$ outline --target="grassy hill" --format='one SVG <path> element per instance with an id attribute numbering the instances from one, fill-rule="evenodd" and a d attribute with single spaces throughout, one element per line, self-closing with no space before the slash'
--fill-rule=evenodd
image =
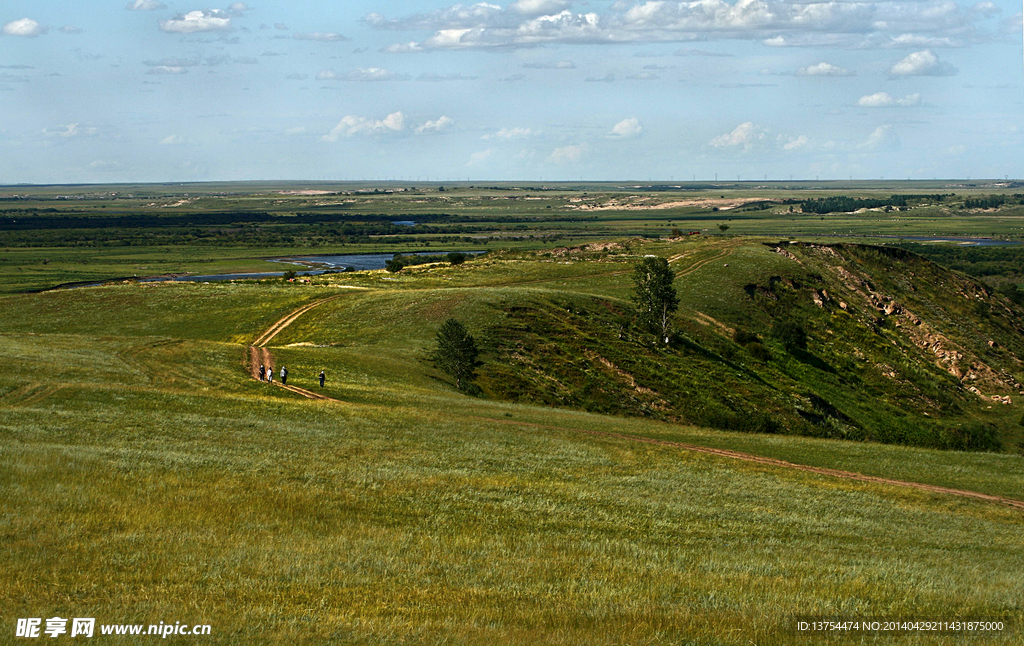
<path id="1" fill-rule="evenodd" d="M 726 240 L 709 243 L 639 243 L 596 251 L 584 247 L 540 254 L 499 253 L 466 269 L 437 267 L 405 270 L 386 293 L 362 293 L 330 303 L 291 327 L 276 341 L 282 345 L 302 343 L 339 348 L 377 347 L 376 359 L 393 361 L 381 376 L 390 380 L 392 373 L 431 374 L 423 361 L 434 331 L 446 317 L 456 315 L 473 329 L 486 351 L 479 382 L 485 397 L 752 432 L 783 433 L 966 450 L 1020 450 L 1020 415 L 1011 403 L 1021 390 L 1024 337 L 1017 306 L 973 280 L 903 250 L 859 245 L 780 244 Z M 633 325 L 630 270 L 636 257 L 651 252 L 672 257 L 681 301 L 674 341 L 666 348 Z M 778 331 L 788 323 L 806 333 L 806 347 L 789 347 Z"/>
<path id="2" fill-rule="evenodd" d="M 639 243 L 534 254 L 500 253 L 456 267 L 434 266 L 323 277 L 312 284 L 136 284 L 0 297 L 0 545 L 0 598 L 6 642 L 18 617 L 96 617 L 98 623 L 210 623 L 210 643 L 745 644 L 828 643 L 793 633 L 795 615 L 1024 619 L 1024 544 L 1020 509 L 887 484 L 855 481 L 635 441 L 649 437 L 731 449 L 807 464 L 1024 499 L 1024 458 L 1014 451 L 973 453 L 835 439 L 843 435 L 909 443 L 916 437 L 883 437 L 886 416 L 937 437 L 961 424 L 994 429 L 1009 450 L 1019 409 L 977 396 L 1007 393 L 1002 371 L 1015 374 L 1020 349 L 1014 308 L 975 283 L 915 257 L 857 247 L 818 247 L 723 239 L 709 242 Z M 683 303 L 676 321 L 678 340 L 659 349 L 629 324 L 632 262 L 647 252 L 672 258 Z M 463 395 L 425 359 L 438 324 L 454 314 L 486 347 L 480 398 Z M 283 330 L 269 344 L 277 365 L 288 365 L 295 385 L 317 390 L 316 373 L 327 369 L 326 394 L 344 403 L 316 402 L 250 380 L 245 369 L 246 345 L 288 311 L 335 295 Z M 810 336 L 805 354 L 790 352 L 769 331 L 782 318 L 797 319 Z M 961 357 L 939 356 L 914 335 L 921 327 Z M 945 643 L 951 635 L 885 637 L 893 643 Z M 757 358 L 747 342 L 735 342 L 737 328 L 757 337 L 769 356 Z M 776 429 L 740 426 L 760 412 Z M 989 643 L 1016 643 L 1010 633 L 985 637 Z"/>

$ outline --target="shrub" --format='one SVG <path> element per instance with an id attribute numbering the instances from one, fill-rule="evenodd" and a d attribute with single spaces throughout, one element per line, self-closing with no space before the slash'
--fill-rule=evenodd
<path id="1" fill-rule="evenodd" d="M 771 332 L 771 336 L 782 344 L 785 349 L 791 353 L 798 351 L 806 351 L 807 347 L 807 334 L 803 326 L 796 322 L 791 320 L 784 320 L 774 323 Z"/>
<path id="2" fill-rule="evenodd" d="M 991 424 L 977 423 L 965 423 L 956 427 L 948 427 L 941 430 L 939 434 L 940 448 L 964 451 L 1001 451 L 1002 445 L 997 431 Z"/>
<path id="3" fill-rule="evenodd" d="M 449 252 L 447 255 L 448 262 L 452 265 L 459 265 L 465 262 L 467 258 L 467 254 L 460 252 Z"/>
<path id="4" fill-rule="evenodd" d="M 736 328 L 733 334 L 733 340 L 741 345 L 745 345 L 754 342 L 760 342 L 761 340 L 757 335 L 743 328 Z"/>
<path id="5" fill-rule="evenodd" d="M 767 348 L 759 342 L 753 342 L 744 346 L 754 359 L 762 362 L 766 362 L 770 360 L 771 356 Z"/>

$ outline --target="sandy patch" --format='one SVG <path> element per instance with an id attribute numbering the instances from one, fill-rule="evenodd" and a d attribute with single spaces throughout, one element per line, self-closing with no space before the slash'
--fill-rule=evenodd
<path id="1" fill-rule="evenodd" d="M 629 211 L 658 210 L 689 207 L 717 207 L 722 211 L 732 209 L 753 202 L 763 202 L 767 198 L 695 198 L 687 200 L 655 203 L 648 201 L 643 202 L 614 200 L 599 205 L 589 204 L 569 204 L 567 208 L 583 211 L 606 211 L 610 210 Z"/>

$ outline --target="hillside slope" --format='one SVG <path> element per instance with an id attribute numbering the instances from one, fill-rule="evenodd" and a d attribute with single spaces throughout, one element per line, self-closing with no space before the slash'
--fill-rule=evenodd
<path id="1" fill-rule="evenodd" d="M 669 347 L 658 347 L 650 336 L 630 325 L 632 308 L 626 299 L 567 291 L 507 298 L 499 307 L 502 318 L 485 332 L 492 358 L 482 370 L 481 387 L 489 396 L 516 401 L 582 408 L 594 412 L 644 416 L 735 430 L 777 432 L 968 450 L 995 450 L 1018 443 L 1013 399 L 1021 390 L 1024 329 L 1013 305 L 977 282 L 904 250 L 862 245 L 778 244 L 740 246 L 725 263 L 676 279 L 682 303 L 675 322 L 678 334 Z M 795 326 L 806 335 L 806 346 L 786 337 Z M 588 252 L 579 248 L 577 257 L 585 260 Z M 657 254 L 672 250 L 649 248 Z"/>

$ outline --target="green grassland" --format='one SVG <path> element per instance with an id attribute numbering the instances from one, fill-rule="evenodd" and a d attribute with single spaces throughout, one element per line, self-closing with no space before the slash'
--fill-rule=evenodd
<path id="1" fill-rule="evenodd" d="M 655 439 L 737 451 L 808 465 L 1024 500 L 1024 429 L 1017 386 L 1024 381 L 1021 305 L 994 287 L 1019 282 L 1020 257 L 1012 248 L 965 250 L 944 245 L 862 246 L 831 235 L 990 235 L 1019 240 L 1020 204 L 985 210 L 922 203 L 906 211 L 827 215 L 789 213 L 790 200 L 842 192 L 879 199 L 898 193 L 1014 196 L 1015 185 L 940 183 L 708 185 L 669 190 L 603 184 L 428 186 L 398 193 L 395 186 L 317 185 L 335 195 L 284 195 L 284 184 L 2 188 L 0 217 L 153 218 L 126 227 L 0 228 L 0 616 L 0 643 L 11 643 L 17 617 L 95 617 L 98 623 L 210 623 L 211 637 L 169 638 L 171 643 L 268 644 L 1018 644 L 1024 625 L 1024 513 L 1018 508 L 896 485 L 858 481 L 642 442 Z M 490 249 L 469 263 L 326 275 L 300 282 L 137 283 L 26 293 L 65 282 L 178 272 L 273 271 L 263 258 L 306 253 L 456 249 Z M 796 635 L 795 616 L 919 619 L 1002 618 L 1013 631 L 974 638 L 950 635 Z M 632 323 L 632 269 L 645 254 L 670 258 L 681 302 L 672 343 L 664 348 Z M 463 393 L 428 360 L 435 332 L 450 315 L 465 323 L 483 349 L 475 396 Z M 289 366 L 289 383 L 340 401 L 315 401 L 248 377 L 248 344 L 296 307 L 323 300 L 268 342 L 276 367 Z M 716 212 L 713 206 L 579 211 L 579 203 L 648 206 L 687 199 L 740 199 L 753 195 L 776 201 L 766 208 L 751 203 Z M 808 332 L 807 350 L 788 349 L 771 331 L 779 321 L 797 321 Z M 202 224 L 203 214 L 265 212 L 278 219 L 246 224 Z M 671 228 L 706 233 L 669 240 Z M 422 222 L 409 231 L 389 224 L 400 219 Z"/>
<path id="2" fill-rule="evenodd" d="M 728 236 L 709 240 L 649 241 L 543 252 L 504 251 L 456 267 L 443 264 L 319 277 L 307 284 L 272 281 L 210 284 L 126 284 L 0 297 L 0 436 L 0 595 L 6 628 L 18 617 L 96 616 L 98 623 L 209 622 L 212 643 L 707 644 L 851 643 L 794 634 L 796 615 L 917 618 L 998 617 L 1019 625 L 1024 616 L 1024 517 L 1018 509 L 897 486 L 859 482 L 600 435 L 608 433 L 726 448 L 812 465 L 1024 499 L 1024 459 L 1016 448 L 1019 406 L 992 405 L 966 392 L 896 325 L 902 315 L 877 313 L 866 286 L 837 272 L 839 267 L 899 303 L 975 363 L 1012 371 L 1021 348 L 1015 306 L 976 282 L 901 251 L 846 246 L 784 245 Z M 969 452 L 818 437 L 851 424 L 795 413 L 793 394 L 815 395 L 864 429 L 901 413 L 926 428 L 925 414 L 997 428 L 1003 452 Z M 672 258 L 681 300 L 676 344 L 660 349 L 629 325 L 632 264 L 646 253 Z M 463 395 L 427 359 L 435 329 L 449 315 L 462 320 L 485 347 L 480 396 Z M 342 402 L 315 402 L 249 379 L 245 345 L 290 310 L 331 296 L 269 342 L 277 366 L 288 365 L 293 384 L 318 391 L 315 374 L 327 370 L 326 394 Z M 704 393 L 704 405 L 770 409 L 789 434 L 763 434 L 694 426 L 694 408 L 670 389 Z M 798 316 L 810 330 L 809 356 L 792 356 L 766 332 L 780 315 Z M 960 636 L 868 636 L 852 643 L 944 644 Z M 760 362 L 732 337 L 739 325 L 757 334 L 772 357 Z M 1019 644 L 1014 631 L 972 642 Z M 819 308 L 811 295 L 825 288 L 832 299 Z M 857 347 L 866 360 L 841 362 Z"/>

